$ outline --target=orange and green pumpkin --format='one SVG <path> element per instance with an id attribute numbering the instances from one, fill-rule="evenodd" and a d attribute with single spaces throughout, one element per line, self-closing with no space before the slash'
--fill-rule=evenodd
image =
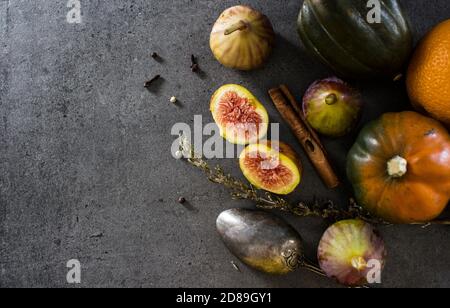
<path id="1" fill-rule="evenodd" d="M 347 171 L 349 179 L 353 186 L 357 201 L 371 213 L 391 223 L 406 223 L 427 222 L 433 220 L 441 214 L 450 200 L 450 136 L 446 130 L 439 122 L 414 112 L 389 113 L 370 123 L 363 129 L 348 156 Z"/>

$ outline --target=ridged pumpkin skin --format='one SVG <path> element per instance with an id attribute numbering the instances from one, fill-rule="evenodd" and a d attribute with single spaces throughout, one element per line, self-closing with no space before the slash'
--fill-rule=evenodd
<path id="1" fill-rule="evenodd" d="M 260 68 L 266 61 L 270 55 L 275 41 L 275 36 L 273 28 L 268 18 L 261 13 L 247 6 L 239 5 L 230 8 L 224 11 L 216 22 L 212 30 L 210 38 L 210 47 L 215 57 L 220 63 L 226 67 L 245 71 Z M 243 29 L 227 34 L 227 30 L 230 30 L 233 25 L 238 25 L 241 21 L 245 27 Z"/>
<path id="2" fill-rule="evenodd" d="M 370 123 L 362 130 L 355 144 L 348 155 L 347 171 L 350 182 L 353 184 L 356 200 L 374 215 L 392 223 L 410 223 L 431 221 L 441 214 L 450 200 L 450 136 L 444 127 L 437 121 L 414 112 L 407 111 L 400 113 L 389 113 Z M 391 159 L 399 156 L 407 161 L 407 171 L 402 177 L 394 177 L 389 175 L 387 166 Z"/>
<path id="3" fill-rule="evenodd" d="M 301 39 L 305 47 L 310 53 L 332 69 L 339 75 L 350 78 L 367 78 L 384 76 L 393 79 L 403 72 L 404 66 L 412 51 L 412 35 L 406 18 L 397 0 L 380 0 L 381 6 L 381 23 L 368 23 L 367 16 L 370 10 L 367 6 L 367 1 L 355 0 L 340 0 L 336 1 L 324 0 L 305 0 L 298 19 L 298 28 Z"/>

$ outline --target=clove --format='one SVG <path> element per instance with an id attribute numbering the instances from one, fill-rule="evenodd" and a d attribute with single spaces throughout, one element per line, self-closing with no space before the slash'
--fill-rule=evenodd
<path id="1" fill-rule="evenodd" d="M 103 233 L 102 232 L 98 232 L 93 234 L 89 237 L 92 238 L 99 238 L 103 237 Z"/>
<path id="2" fill-rule="evenodd" d="M 146 88 L 150 88 L 152 84 L 156 81 L 162 77 L 160 75 L 156 75 L 156 76 L 149 80 L 145 82 L 144 87 Z"/>
<path id="3" fill-rule="evenodd" d="M 192 72 L 197 72 L 199 70 L 199 66 L 197 60 L 197 58 L 193 55 L 191 55 L 191 68 Z"/>

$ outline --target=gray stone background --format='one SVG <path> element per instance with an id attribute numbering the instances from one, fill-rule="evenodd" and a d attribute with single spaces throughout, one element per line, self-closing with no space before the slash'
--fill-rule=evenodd
<path id="1" fill-rule="evenodd" d="M 331 72 L 305 55 L 294 27 L 302 0 L 246 1 L 270 17 L 278 35 L 277 46 L 270 61 L 264 69 L 248 73 L 227 70 L 214 60 L 208 45 L 210 28 L 222 10 L 242 1 L 216 0 L 109 0 L 82 0 L 83 23 L 79 25 L 66 23 L 67 0 L 26 1 L 22 0 L 1 0 L 0 8 L 0 287 L 66 287 L 66 261 L 75 258 L 82 262 L 82 287 L 335 287 L 336 283 L 302 270 L 284 277 L 274 277 L 255 272 L 239 263 L 223 246 L 215 230 L 215 220 L 220 211 L 233 207 L 252 207 L 252 203 L 232 201 L 224 188 L 209 183 L 200 172 L 171 157 L 170 148 L 174 138 L 169 132 L 176 122 L 192 123 L 195 114 L 202 114 L 206 122 L 212 121 L 208 108 L 209 96 L 223 83 L 239 83 L 247 87 L 265 103 L 273 122 L 282 122 L 265 92 L 272 86 L 286 82 L 299 99 L 314 79 L 330 76 Z M 408 226 L 382 227 L 389 251 L 389 259 L 382 278 L 384 287 L 450 287 L 450 243 L 448 227 L 421 228 Z M 363 123 L 385 112 L 410 109 L 403 83 L 355 83 L 363 92 L 366 105 Z M 282 123 L 282 140 L 292 144 L 302 156 L 305 167 L 303 183 L 291 200 L 329 198 L 346 206 L 351 191 L 348 184 L 336 191 L 328 191 L 322 184 L 286 125 Z M 416 40 L 437 23 L 450 17 L 450 3 L 446 0 L 403 0 L 404 6 L 410 17 Z M 316 246 L 326 225 L 322 220 L 285 216 L 304 237 L 308 257 L 314 259 Z M 345 155 L 356 136 L 324 142 L 340 174 L 344 178 Z M 143 88 L 143 82 L 157 73 L 164 77 L 152 93 Z M 191 53 L 197 55 L 203 74 L 196 75 L 189 70 Z M 240 176 L 236 159 L 219 162 L 234 175 Z M 174 94 L 182 101 L 179 107 L 170 104 L 167 99 Z M 156 50 L 162 57 L 162 62 L 153 61 L 149 55 Z M 176 202 L 183 195 L 190 203 L 185 207 Z M 231 264 L 233 259 L 243 272 L 236 271 Z M 104 236 L 98 238 L 90 237 L 100 233 Z"/>

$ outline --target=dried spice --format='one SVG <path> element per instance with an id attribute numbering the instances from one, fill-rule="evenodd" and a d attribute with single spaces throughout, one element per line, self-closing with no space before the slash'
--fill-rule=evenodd
<path id="1" fill-rule="evenodd" d="M 160 75 L 156 75 L 156 76 L 149 80 L 145 82 L 144 87 L 148 89 L 149 88 L 150 88 L 152 84 L 156 81 L 162 77 Z"/>
<path id="2" fill-rule="evenodd" d="M 197 58 L 193 55 L 191 55 L 191 67 L 190 67 L 192 71 L 193 72 L 197 72 L 199 70 L 199 66 L 197 60 Z"/>
<path id="3" fill-rule="evenodd" d="M 103 237 L 103 233 L 101 232 L 97 232 L 93 234 L 89 237 L 92 238 L 101 238 Z"/>
<path id="4" fill-rule="evenodd" d="M 178 100 L 175 96 L 172 96 L 169 101 L 171 102 L 169 103 L 175 104 L 179 101 Z"/>
<path id="5" fill-rule="evenodd" d="M 300 105 L 285 85 L 279 86 L 281 87 L 269 90 L 269 94 L 273 102 L 273 103 L 284 119 L 289 125 L 320 176 L 327 187 L 331 189 L 339 186 L 339 180 L 329 160 L 326 152 L 318 137 L 305 121 L 301 112 Z"/>
<path id="6" fill-rule="evenodd" d="M 300 217 L 314 217 L 321 218 L 332 221 L 338 221 L 348 219 L 360 219 L 369 223 L 381 225 L 392 225 L 382 220 L 372 216 L 352 199 L 349 200 L 348 208 L 344 209 L 338 206 L 330 200 L 321 203 L 318 199 L 308 202 L 300 202 L 295 204 L 277 195 L 257 189 L 253 186 L 242 181 L 225 172 L 220 166 L 211 167 L 203 157 L 197 154 L 185 136 L 180 136 L 180 146 L 179 151 L 183 153 L 183 157 L 188 163 L 201 170 L 207 176 L 208 180 L 216 184 L 220 184 L 229 190 L 233 199 L 240 200 L 240 199 L 254 201 L 259 209 L 274 210 L 279 210 L 291 213 Z M 438 220 L 423 224 L 418 223 L 412 225 L 418 225 L 424 228 L 434 225 L 450 225 L 450 220 Z"/>

